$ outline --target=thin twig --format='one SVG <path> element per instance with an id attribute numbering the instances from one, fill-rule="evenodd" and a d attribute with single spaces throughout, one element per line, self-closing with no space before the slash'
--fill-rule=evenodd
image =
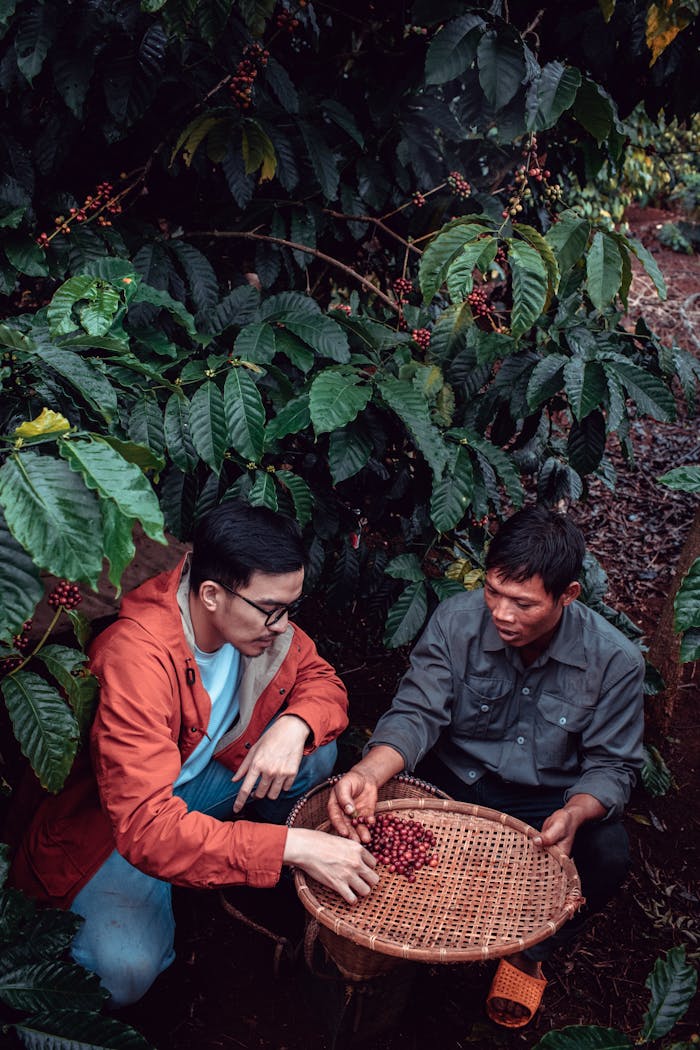
<path id="1" fill-rule="evenodd" d="M 255 240 L 269 243 L 273 243 L 311 255 L 340 270 L 376 295 L 381 301 L 395 313 L 400 313 L 400 309 L 397 303 L 379 289 L 369 280 L 350 267 L 330 256 L 306 245 L 273 236 L 245 231 L 213 231 L 190 231 L 183 235 L 189 238 L 196 237 L 207 237 L 221 239 L 231 238 Z"/>

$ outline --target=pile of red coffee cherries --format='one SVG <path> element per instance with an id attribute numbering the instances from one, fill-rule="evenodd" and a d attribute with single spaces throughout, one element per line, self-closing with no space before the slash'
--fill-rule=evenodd
<path id="1" fill-rule="evenodd" d="M 439 863 L 439 857 L 435 851 L 436 839 L 434 833 L 420 822 L 412 819 L 402 819 L 388 813 L 379 813 L 376 817 L 367 819 L 360 817 L 353 818 L 352 825 L 366 824 L 371 832 L 371 840 L 367 847 L 375 857 L 378 863 L 386 866 L 390 872 L 404 876 L 409 883 L 415 882 L 417 872 L 424 867 L 436 868 Z"/>

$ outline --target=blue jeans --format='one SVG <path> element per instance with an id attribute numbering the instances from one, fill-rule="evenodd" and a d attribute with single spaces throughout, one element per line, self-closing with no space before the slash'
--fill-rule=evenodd
<path id="1" fill-rule="evenodd" d="M 103 985 L 111 994 L 110 1007 L 114 1009 L 135 1002 L 143 996 L 158 975 L 175 960 L 174 939 L 175 929 L 170 884 L 146 874 L 133 866 L 115 850 L 76 897 L 70 909 L 85 920 L 73 941 L 71 952 L 76 962 L 99 976 Z M 276 800 L 265 799 L 248 801 L 242 813 L 270 823 L 283 823 L 296 800 L 333 773 L 338 748 L 333 741 L 303 758 L 294 785 Z M 233 804 L 243 781 L 232 783 L 232 772 L 213 759 L 197 777 L 173 791 L 187 803 L 188 811 L 202 812 L 222 820 L 231 818 Z"/>

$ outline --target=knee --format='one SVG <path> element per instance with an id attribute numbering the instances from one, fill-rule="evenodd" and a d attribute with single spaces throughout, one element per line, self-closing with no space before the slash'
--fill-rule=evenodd
<path id="1" fill-rule="evenodd" d="M 160 973 L 170 965 L 172 958 L 155 957 L 134 947 L 129 951 L 114 953 L 99 951 L 89 959 L 81 957 L 80 951 L 73 951 L 74 960 L 98 976 L 102 985 L 111 995 L 106 1007 L 110 1010 L 116 1010 L 138 1002 L 148 991 Z"/>

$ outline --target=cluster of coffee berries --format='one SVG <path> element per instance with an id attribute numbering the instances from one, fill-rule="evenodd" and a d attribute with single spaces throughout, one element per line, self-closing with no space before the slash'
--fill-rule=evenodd
<path id="1" fill-rule="evenodd" d="M 67 610 L 71 610 L 78 606 L 82 600 L 82 597 L 79 589 L 76 585 L 62 579 L 58 584 L 50 593 L 47 600 L 49 605 L 54 609 L 63 608 Z"/>
<path id="2" fill-rule="evenodd" d="M 471 186 L 461 173 L 454 171 L 448 175 L 447 183 L 455 195 L 462 199 L 467 199 L 471 194 Z"/>
<path id="3" fill-rule="evenodd" d="M 416 191 L 412 196 L 412 204 L 418 208 L 422 208 L 426 203 L 426 199 L 424 195 L 420 191 Z"/>
<path id="4" fill-rule="evenodd" d="M 344 303 L 337 303 L 332 303 L 330 308 L 337 311 L 350 315 L 352 311 L 352 307 L 348 304 Z"/>
<path id="5" fill-rule="evenodd" d="M 252 102 L 252 92 L 254 83 L 260 70 L 265 67 L 269 59 L 269 52 L 257 43 L 248 46 L 244 49 L 242 58 L 238 65 L 229 85 L 233 100 L 240 110 L 249 108 Z"/>
<path id="6" fill-rule="evenodd" d="M 121 214 L 122 208 L 118 195 L 114 195 L 114 187 L 110 182 L 104 181 L 98 185 L 94 193 L 87 196 L 84 202 L 79 208 L 71 207 L 67 216 L 63 215 L 57 216 L 54 221 L 56 228 L 52 234 L 42 233 L 36 238 L 36 243 L 41 247 L 46 247 L 52 238 L 58 234 L 67 235 L 71 233 L 71 224 L 76 223 L 83 223 L 91 219 L 96 219 L 98 225 L 108 227 L 112 225 L 109 215 Z"/>
<path id="7" fill-rule="evenodd" d="M 404 26 L 403 35 L 405 38 L 411 35 L 422 36 L 426 36 L 429 30 L 425 27 L 413 24 L 407 24 Z"/>
<path id="8" fill-rule="evenodd" d="M 23 623 L 21 631 L 18 635 L 13 638 L 13 648 L 22 654 L 25 654 L 31 645 L 30 637 L 29 636 L 34 622 L 30 619 Z"/>
<path id="9" fill-rule="evenodd" d="M 409 297 L 413 291 L 413 283 L 408 279 L 404 277 L 397 277 L 393 282 L 393 289 L 398 303 L 403 304 L 407 302 Z"/>
<path id="10" fill-rule="evenodd" d="M 299 26 L 299 19 L 293 16 L 292 12 L 288 10 L 283 10 L 276 16 L 276 24 L 278 28 L 292 35 Z"/>
<path id="11" fill-rule="evenodd" d="M 562 200 L 563 196 L 563 190 L 561 185 L 557 184 L 549 184 L 544 187 L 543 193 L 547 201 L 552 204 L 556 203 Z"/>
<path id="12" fill-rule="evenodd" d="M 490 316 L 492 311 L 488 299 L 486 292 L 483 287 L 477 287 L 467 296 L 467 300 L 472 310 L 473 314 L 477 317 L 483 317 Z"/>
<path id="13" fill-rule="evenodd" d="M 374 819 L 374 823 L 367 822 L 372 837 L 367 848 L 375 856 L 378 863 L 386 866 L 389 872 L 403 876 L 411 883 L 416 881 L 416 872 L 425 867 L 436 868 L 440 859 L 435 851 L 436 841 L 434 833 L 422 823 L 413 819 L 402 819 L 387 813 L 380 813 Z M 353 824 L 365 822 L 360 818 L 353 818 Z"/>
<path id="14" fill-rule="evenodd" d="M 499 246 L 496 253 L 494 262 L 503 269 L 507 264 L 508 258 L 507 251 L 504 246 Z"/>
<path id="15" fill-rule="evenodd" d="M 421 349 L 426 350 L 429 348 L 431 337 L 430 330 L 423 328 L 418 329 L 414 329 L 411 334 L 413 340 Z"/>

